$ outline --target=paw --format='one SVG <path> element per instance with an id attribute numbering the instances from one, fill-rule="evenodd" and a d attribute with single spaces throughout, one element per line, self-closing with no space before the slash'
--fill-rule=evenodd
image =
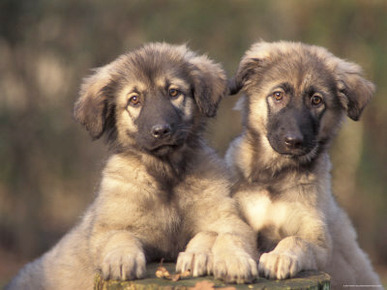
<path id="1" fill-rule="evenodd" d="M 176 271 L 180 273 L 184 273 L 185 271 L 190 270 L 193 277 L 203 276 L 207 274 L 211 273 L 211 257 L 209 253 L 182 252 L 180 252 L 177 261 L 176 267 Z"/>
<path id="2" fill-rule="evenodd" d="M 131 280 L 141 278 L 145 275 L 146 261 L 144 253 L 140 251 L 136 252 L 131 251 L 124 248 L 119 248 L 107 253 L 103 260 L 101 269 L 102 271 L 102 275 L 104 279 L 123 280 Z"/>
<path id="3" fill-rule="evenodd" d="M 245 283 L 251 283 L 257 278 L 258 274 L 257 265 L 256 261 L 252 258 L 245 252 L 230 253 L 214 256 L 213 267 L 213 271 L 215 278 L 223 280 L 228 283 L 236 283 L 240 284 Z"/>
<path id="4" fill-rule="evenodd" d="M 284 253 L 280 254 L 271 252 L 269 253 L 265 253 L 260 257 L 259 262 L 259 274 L 267 278 L 274 279 L 284 279 L 288 278 L 293 277 L 301 270 L 299 260 L 298 262 L 297 256 Z"/>

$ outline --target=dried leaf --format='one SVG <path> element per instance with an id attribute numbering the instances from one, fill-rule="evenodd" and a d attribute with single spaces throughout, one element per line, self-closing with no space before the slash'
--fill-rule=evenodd
<path id="1" fill-rule="evenodd" d="M 167 268 L 161 267 L 159 266 L 156 271 L 155 273 L 156 277 L 160 278 L 164 278 L 166 276 L 164 275 L 169 275 L 169 272 L 165 269 Z"/>
<path id="2" fill-rule="evenodd" d="M 179 279 L 180 281 L 180 274 L 174 274 L 170 276 L 170 279 L 174 282 L 178 281 Z"/>
<path id="3" fill-rule="evenodd" d="M 157 276 L 155 277 L 161 278 L 165 278 L 170 276 L 170 274 L 166 268 L 164 266 L 163 268 L 163 263 L 164 259 L 163 258 L 160 262 L 160 264 L 156 270 L 155 275 Z"/>
<path id="4" fill-rule="evenodd" d="M 191 270 L 187 270 L 179 275 L 181 275 L 181 277 L 186 277 L 191 276 Z"/>
<path id="5" fill-rule="evenodd" d="M 163 266 L 163 258 L 160 263 L 160 264 L 156 270 L 155 274 L 157 278 L 162 278 L 170 280 L 174 282 L 175 282 L 181 279 L 181 278 L 190 276 L 191 272 L 192 271 L 188 270 L 182 273 L 178 274 L 170 274 L 168 270 L 164 267 Z"/>

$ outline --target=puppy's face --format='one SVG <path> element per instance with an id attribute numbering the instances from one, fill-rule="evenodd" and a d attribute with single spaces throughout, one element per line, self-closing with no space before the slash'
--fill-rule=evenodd
<path id="1" fill-rule="evenodd" d="M 159 71 L 153 71 L 147 76 L 143 69 L 144 64 L 140 65 L 141 69 L 136 69 L 125 72 L 125 77 L 121 78 L 116 85 L 118 89 L 114 95 L 115 99 L 115 107 L 117 138 L 120 144 L 126 146 L 137 146 L 158 156 L 167 154 L 179 148 L 184 144 L 189 133 L 193 131 L 193 127 L 195 127 L 195 117 L 199 114 L 198 109 L 195 103 L 191 88 L 191 82 L 189 74 L 180 67 L 170 63 L 162 64 Z"/>
<path id="2" fill-rule="evenodd" d="M 261 77 L 252 77 L 248 93 L 250 101 L 250 111 L 257 112 L 264 110 L 265 114 L 261 113 L 254 116 L 249 116 L 249 124 L 254 124 L 255 118 L 261 118 L 260 122 L 271 147 L 277 152 L 281 154 L 296 156 L 304 156 L 317 149 L 318 144 L 330 135 L 331 128 L 340 122 L 343 114 L 339 99 L 335 97 L 336 89 L 334 76 L 326 68 L 323 63 L 312 57 L 296 55 L 291 55 L 286 57 L 279 57 L 274 65 L 269 66 Z M 257 104 L 262 102 L 263 106 Z"/>
<path id="3" fill-rule="evenodd" d="M 88 130 L 95 139 L 106 133 L 110 143 L 120 151 L 132 148 L 150 153 L 157 156 L 165 156 L 181 148 L 189 138 L 200 132 L 204 118 L 215 115 L 218 103 L 226 90 L 225 74 L 219 65 L 215 64 L 204 56 L 198 56 L 183 46 L 174 46 L 166 44 L 157 43 L 148 45 L 138 50 L 122 56 L 110 64 L 97 70 L 96 74 L 86 79 L 81 90 L 81 95 L 75 106 L 75 116 Z"/>
<path id="4" fill-rule="evenodd" d="M 245 91 L 246 95 L 243 105 L 244 122 L 247 129 L 265 138 L 267 144 L 276 152 L 280 154 L 309 160 L 316 152 L 334 136 L 346 110 L 351 118 L 358 119 L 363 108 L 373 93 L 373 85 L 360 76 L 360 68 L 353 64 L 347 63 L 335 57 L 322 48 L 292 43 L 260 43 L 255 45 L 242 60 L 236 79 L 237 86 Z"/>

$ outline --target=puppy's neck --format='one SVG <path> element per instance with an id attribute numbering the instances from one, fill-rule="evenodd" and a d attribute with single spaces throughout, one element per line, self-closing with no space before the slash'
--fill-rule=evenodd
<path id="1" fill-rule="evenodd" d="M 174 152 L 167 156 L 160 157 L 145 155 L 142 156 L 142 160 L 146 167 L 147 171 L 159 184 L 163 188 L 167 190 L 173 187 L 177 184 L 180 183 L 186 173 L 187 165 L 190 162 L 189 157 L 185 148 L 181 148 L 178 152 Z"/>
<path id="2" fill-rule="evenodd" d="M 197 142 L 194 144 L 185 144 L 180 148 L 174 152 L 165 156 L 155 156 L 144 151 L 136 156 L 145 167 L 148 174 L 154 178 L 161 188 L 167 191 L 171 191 L 173 187 L 183 181 L 189 169 L 200 151 L 203 150 L 203 146 L 202 142 Z"/>

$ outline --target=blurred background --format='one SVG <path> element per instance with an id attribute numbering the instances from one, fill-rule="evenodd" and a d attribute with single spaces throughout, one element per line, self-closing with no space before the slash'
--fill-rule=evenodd
<path id="1" fill-rule="evenodd" d="M 291 40 L 324 46 L 338 56 L 356 62 L 364 68 L 365 76 L 377 84 L 377 92 L 358 123 L 347 120 L 331 151 L 333 162 L 333 188 L 339 202 L 348 212 L 358 232 L 360 245 L 369 255 L 378 272 L 387 283 L 387 97 L 387 0 L 280 1 L 210 0 L 197 1 L 59 0 L 0 0 L 0 265 L 0 286 L 13 276 L 22 265 L 47 251 L 79 218 L 97 189 L 101 170 L 108 154 L 102 141 L 92 142 L 86 131 L 72 119 L 72 109 L 82 78 L 90 73 L 91 68 L 106 64 L 127 50 L 132 50 L 149 41 L 164 41 L 174 43 L 187 43 L 193 50 L 207 54 L 215 60 L 222 63 L 230 76 L 234 73 L 241 57 L 251 44 L 261 39 L 268 41 Z M 217 118 L 211 121 L 207 134 L 210 143 L 223 155 L 229 143 L 241 130 L 239 113 L 231 109 L 239 96 L 224 98 Z"/>

